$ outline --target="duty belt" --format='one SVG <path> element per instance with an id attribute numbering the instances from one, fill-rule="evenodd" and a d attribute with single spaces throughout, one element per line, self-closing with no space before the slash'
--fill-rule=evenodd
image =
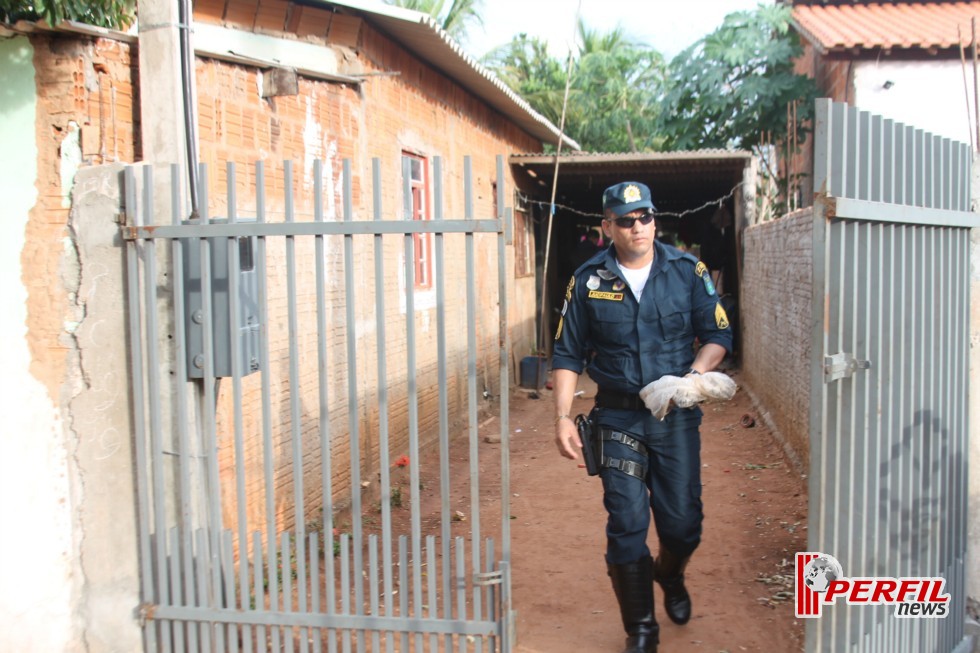
<path id="1" fill-rule="evenodd" d="M 615 458 L 602 455 L 601 460 L 602 467 L 617 469 L 644 482 L 646 477 L 647 465 L 639 462 Z M 628 434 L 623 432 L 605 428 L 600 428 L 599 433 L 602 441 L 615 441 L 645 456 L 649 455 L 645 445 Z"/>
<path id="2" fill-rule="evenodd" d="M 637 393 L 628 393 L 599 388 L 595 398 L 595 406 L 603 408 L 633 410 L 646 410 L 646 406 Z"/>

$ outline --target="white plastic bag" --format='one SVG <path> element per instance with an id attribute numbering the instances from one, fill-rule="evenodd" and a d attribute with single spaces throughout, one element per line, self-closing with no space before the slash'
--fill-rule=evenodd
<path id="1" fill-rule="evenodd" d="M 690 374 L 684 377 L 666 375 L 644 387 L 639 394 L 644 403 L 654 416 L 663 421 L 672 404 L 685 409 L 710 399 L 729 400 L 733 397 L 737 389 L 735 382 L 726 374 L 718 372 L 708 372 L 703 374 Z"/>

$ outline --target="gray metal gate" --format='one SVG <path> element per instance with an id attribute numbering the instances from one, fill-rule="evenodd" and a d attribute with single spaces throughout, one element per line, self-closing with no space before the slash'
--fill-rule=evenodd
<path id="1" fill-rule="evenodd" d="M 514 637 L 510 587 L 508 359 L 503 158 L 497 157 L 496 217 L 474 220 L 472 163 L 467 156 L 462 170 L 465 218 L 444 218 L 442 161 L 433 159 L 433 219 L 413 219 L 410 200 L 394 219 L 382 212 L 381 162 L 372 162 L 373 220 L 355 220 L 351 162 L 331 176 L 321 161 L 312 162 L 311 214 L 299 216 L 292 188 L 301 184 L 288 161 L 278 179 L 268 179 L 261 163 L 241 174 L 228 164 L 224 217 L 183 220 L 180 176 L 174 167 L 167 183 L 154 182 L 151 167 L 127 169 L 125 226 L 138 497 L 144 631 L 146 651 L 511 651 Z M 412 198 L 412 163 L 402 160 L 402 182 L 387 195 Z M 492 418 L 500 429 L 500 446 L 483 446 L 478 427 Z M 431 286 L 419 291 L 415 275 L 428 260 Z M 273 209 L 265 188 L 280 183 L 284 202 Z M 239 208 L 238 189 L 252 185 L 256 194 Z M 202 207 L 208 207 L 206 167 L 199 186 Z M 488 396 L 494 404 L 490 419 L 477 410 Z M 337 192 L 325 192 L 324 179 L 337 181 Z M 496 298 L 477 294 L 497 284 Z"/>
<path id="2" fill-rule="evenodd" d="M 895 606 L 849 606 L 840 601 L 807 623 L 807 651 L 965 651 L 969 641 L 964 638 L 967 475 L 970 228 L 980 225 L 976 215 L 969 212 L 971 156 L 967 146 L 825 99 L 816 104 L 814 189 L 812 368 L 811 379 L 811 452 L 809 550 L 836 556 L 846 577 L 943 577 L 951 599 L 947 618 L 895 618 Z"/>

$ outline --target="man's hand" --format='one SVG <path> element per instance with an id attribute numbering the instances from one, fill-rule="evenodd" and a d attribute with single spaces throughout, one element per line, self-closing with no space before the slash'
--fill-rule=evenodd
<path id="1" fill-rule="evenodd" d="M 567 416 L 565 416 L 557 420 L 555 428 L 556 434 L 555 441 L 559 451 L 562 456 L 572 460 L 579 460 L 579 453 L 583 446 L 576 426 L 574 420 Z"/>

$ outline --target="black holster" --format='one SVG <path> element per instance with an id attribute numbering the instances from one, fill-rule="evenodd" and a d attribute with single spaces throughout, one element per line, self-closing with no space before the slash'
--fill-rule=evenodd
<path id="1" fill-rule="evenodd" d="M 600 464 L 602 460 L 602 440 L 593 421 L 583 414 L 578 414 L 575 419 L 575 423 L 577 427 L 579 436 L 583 446 L 582 450 L 587 472 L 589 476 L 595 476 L 599 474 Z"/>

